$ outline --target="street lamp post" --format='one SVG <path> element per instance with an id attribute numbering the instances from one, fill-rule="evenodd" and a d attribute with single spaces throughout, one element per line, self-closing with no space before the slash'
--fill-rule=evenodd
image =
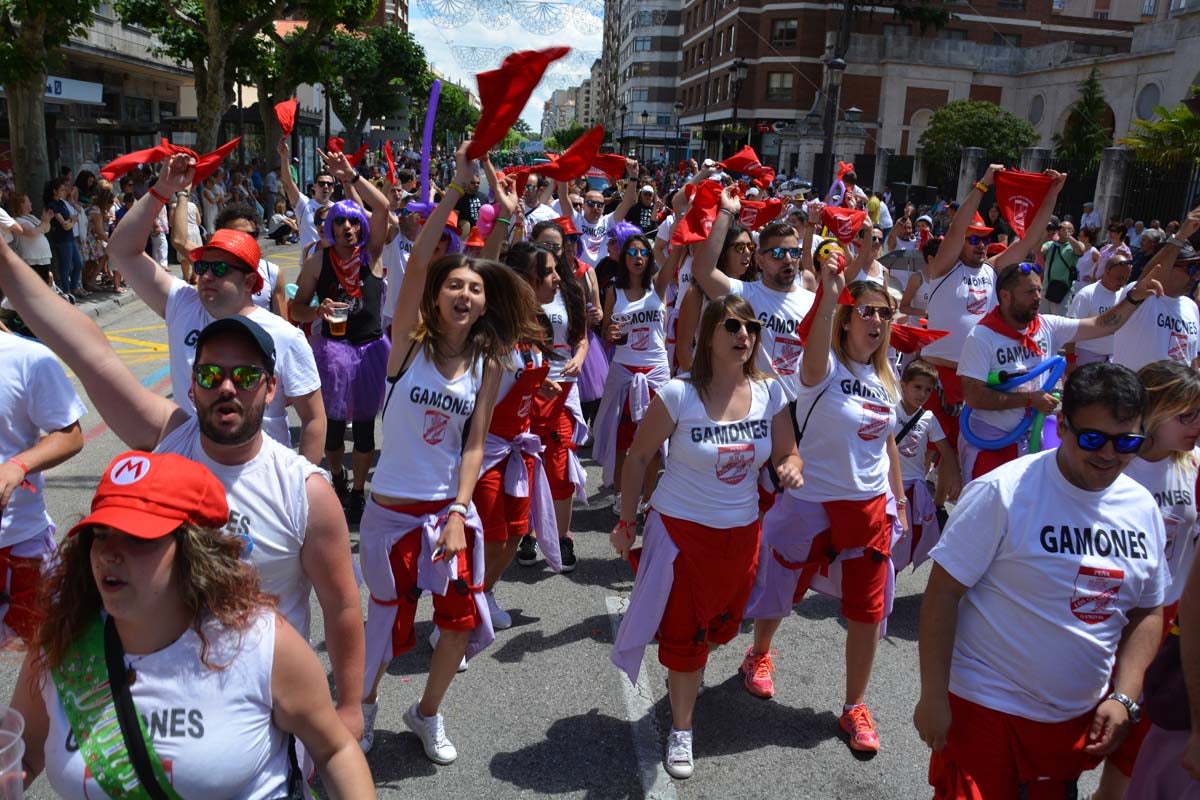
<path id="1" fill-rule="evenodd" d="M 825 173 L 822 177 L 826 178 L 825 188 L 827 192 L 833 185 L 836 167 L 836 163 L 833 156 L 834 142 L 834 136 L 841 83 L 847 65 L 844 59 L 836 57 L 826 63 L 827 77 L 826 104 L 824 122 L 824 133 Z"/>
<path id="2" fill-rule="evenodd" d="M 628 110 L 627 106 L 623 104 L 620 108 L 621 119 L 620 136 L 619 138 L 620 144 L 619 148 L 623 156 L 626 152 L 625 137 L 625 118 Z"/>
<path id="3" fill-rule="evenodd" d="M 647 138 L 646 129 L 650 114 L 644 109 L 639 116 L 642 124 L 641 149 L 642 161 L 648 161 L 652 159 L 646 158 L 646 140 Z"/>
<path id="4" fill-rule="evenodd" d="M 734 142 L 732 152 L 737 152 L 740 139 L 738 131 L 738 120 L 740 91 L 747 74 L 747 70 L 743 60 L 737 59 L 730 67 L 730 78 L 732 85 L 732 118 Z"/>
<path id="5" fill-rule="evenodd" d="M 684 105 L 681 101 L 677 101 L 674 105 L 676 116 L 676 147 L 678 155 L 683 155 L 684 146 L 681 131 L 681 116 Z M 687 157 L 690 157 L 690 145 L 689 152 Z"/>

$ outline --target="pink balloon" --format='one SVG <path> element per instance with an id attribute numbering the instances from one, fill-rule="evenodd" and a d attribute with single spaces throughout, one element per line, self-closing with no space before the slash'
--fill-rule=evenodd
<path id="1" fill-rule="evenodd" d="M 497 214 L 495 206 L 491 204 L 485 204 L 480 207 L 478 216 L 481 222 L 493 222 Z"/>

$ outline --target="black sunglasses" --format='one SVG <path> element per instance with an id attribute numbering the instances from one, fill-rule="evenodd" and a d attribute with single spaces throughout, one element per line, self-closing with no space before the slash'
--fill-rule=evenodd
<path id="1" fill-rule="evenodd" d="M 593 208 L 604 208 L 605 204 L 603 201 L 585 201 L 587 206 Z"/>
<path id="2" fill-rule="evenodd" d="M 1095 452 L 1101 450 L 1107 442 L 1112 442 L 1114 450 L 1117 454 L 1127 455 L 1137 453 L 1147 437 L 1140 434 L 1109 434 L 1095 429 L 1076 429 L 1072 422 L 1067 418 L 1068 427 L 1075 433 L 1077 443 L 1082 450 L 1089 452 Z"/>
<path id="3" fill-rule="evenodd" d="M 341 215 L 333 217 L 333 226 L 339 226 L 348 222 L 356 226 L 361 226 L 361 223 L 356 219 L 345 216 L 339 216 Z"/>
<path id="4" fill-rule="evenodd" d="M 210 390 L 218 386 L 225 380 L 226 376 L 230 377 L 236 388 L 242 391 L 250 391 L 256 389 L 262 382 L 266 375 L 265 371 L 261 366 L 247 365 L 235 366 L 228 370 L 216 364 L 196 364 L 193 369 L 193 375 L 196 382 L 203 389 Z"/>
<path id="5" fill-rule="evenodd" d="M 336 184 L 331 181 L 316 181 L 315 184 L 316 186 L 326 188 L 331 188 Z"/>
<path id="6" fill-rule="evenodd" d="M 730 334 L 735 335 L 745 328 L 748 335 L 757 337 L 761 331 L 761 322 L 754 320 L 744 320 L 737 318 L 730 317 L 725 319 L 723 323 L 724 330 Z"/>

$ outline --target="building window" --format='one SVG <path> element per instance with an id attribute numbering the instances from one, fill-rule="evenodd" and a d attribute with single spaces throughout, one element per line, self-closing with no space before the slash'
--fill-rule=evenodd
<path id="1" fill-rule="evenodd" d="M 1142 16 L 1153 17 L 1156 11 L 1157 0 L 1144 0 L 1142 8 Z"/>
<path id="2" fill-rule="evenodd" d="M 770 72 L 768 76 L 767 100 L 776 102 L 783 101 L 791 101 L 793 94 L 793 74 L 790 72 Z"/>
<path id="3" fill-rule="evenodd" d="M 630 90 L 630 102 L 644 102 L 648 101 L 648 95 L 649 91 L 648 88 L 634 88 Z"/>
<path id="4" fill-rule="evenodd" d="M 794 19 L 780 19 L 772 21 L 771 38 L 771 44 L 776 47 L 794 47 L 796 43 L 798 28 L 798 20 Z"/>
<path id="5" fill-rule="evenodd" d="M 718 39 L 716 49 L 716 54 L 719 56 L 725 52 L 725 31 L 722 30 L 718 35 Z"/>
<path id="6" fill-rule="evenodd" d="M 652 37 L 636 37 L 633 41 L 633 48 L 634 52 L 649 52 L 652 48 Z"/>
<path id="7" fill-rule="evenodd" d="M 160 120 L 168 119 L 177 116 L 177 104 L 173 102 L 161 101 L 158 103 L 159 109 L 159 114 Z"/>
<path id="8" fill-rule="evenodd" d="M 998 0 L 997 7 L 1002 10 L 1025 10 L 1025 0 Z"/>
<path id="9" fill-rule="evenodd" d="M 670 127 L 674 121 L 671 114 L 656 114 L 656 127 Z"/>
<path id="10" fill-rule="evenodd" d="M 731 25 L 728 30 L 728 38 L 729 48 L 731 52 L 734 50 L 735 44 L 735 39 L 736 25 Z"/>
<path id="11" fill-rule="evenodd" d="M 1063 13 L 1065 6 L 1065 0 L 1052 0 L 1052 11 L 1054 12 Z"/>
<path id="12" fill-rule="evenodd" d="M 967 41 L 967 31 L 959 29 L 944 29 L 938 32 L 939 39 L 940 38 L 956 41 Z"/>
<path id="13" fill-rule="evenodd" d="M 902 36 L 906 37 L 911 35 L 911 25 L 905 24 L 885 23 L 882 27 L 882 34 L 885 40 L 889 38 Z"/>
<path id="14" fill-rule="evenodd" d="M 993 45 L 1005 47 L 1020 47 L 1021 36 L 1017 34 L 1002 33 L 995 33 L 993 36 Z"/>

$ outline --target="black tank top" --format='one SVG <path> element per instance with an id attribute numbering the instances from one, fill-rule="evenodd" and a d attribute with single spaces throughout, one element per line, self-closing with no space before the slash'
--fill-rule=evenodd
<path id="1" fill-rule="evenodd" d="M 354 344 L 362 344 L 382 337 L 381 309 L 383 282 L 368 269 L 360 266 L 360 298 L 350 297 L 340 284 L 331 260 L 332 247 L 323 251 L 321 271 L 317 281 L 316 292 L 320 300 L 328 299 L 349 304 L 351 309 L 344 338 L 330 335 L 328 321 L 322 321 L 322 335 L 332 339 L 344 339 Z"/>

